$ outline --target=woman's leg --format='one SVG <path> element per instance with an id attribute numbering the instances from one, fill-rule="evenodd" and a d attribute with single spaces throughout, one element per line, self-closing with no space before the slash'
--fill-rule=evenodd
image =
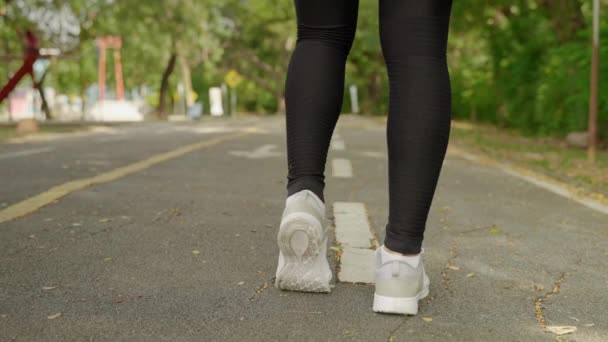
<path id="1" fill-rule="evenodd" d="M 324 174 L 328 148 L 341 108 L 343 98 L 345 63 L 355 34 L 358 9 L 358 0 L 295 0 L 298 26 L 298 37 L 295 50 L 292 55 L 288 70 L 285 88 L 286 106 L 286 126 L 288 161 L 287 190 L 288 196 L 304 189 L 312 190 L 323 202 Z"/>
<path id="2" fill-rule="evenodd" d="M 428 214 L 445 154 L 449 137 L 451 112 L 451 90 L 446 58 L 446 48 L 452 0 L 380 0 L 380 29 L 381 41 L 390 81 L 390 97 L 387 133 L 389 168 L 389 215 L 384 244 L 388 249 L 403 254 L 419 254 Z"/>

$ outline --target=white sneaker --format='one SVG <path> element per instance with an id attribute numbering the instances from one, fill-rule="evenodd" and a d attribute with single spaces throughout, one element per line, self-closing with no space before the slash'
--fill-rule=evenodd
<path id="1" fill-rule="evenodd" d="M 393 254 L 384 250 L 383 245 L 375 250 L 376 260 L 375 283 L 375 291 L 373 305 L 373 312 L 416 315 L 418 311 L 418 301 L 426 297 L 429 292 L 429 279 L 425 272 L 422 260 L 423 249 L 418 257 L 409 257 Z"/>
<path id="2" fill-rule="evenodd" d="M 327 230 L 325 226 L 325 205 L 311 190 L 302 190 L 286 198 L 286 205 L 284 209 L 278 234 L 278 245 L 280 250 L 275 282 L 275 286 L 284 290 L 311 292 L 330 292 L 330 282 L 332 275 L 327 258 Z"/>

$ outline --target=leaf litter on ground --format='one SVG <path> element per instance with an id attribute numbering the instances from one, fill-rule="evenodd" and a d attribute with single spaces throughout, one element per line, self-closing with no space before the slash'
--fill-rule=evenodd
<path id="1" fill-rule="evenodd" d="M 48 319 L 50 320 L 55 319 L 61 316 L 62 314 L 60 312 L 47 316 L 47 320 Z"/>
<path id="2" fill-rule="evenodd" d="M 555 334 L 559 336 L 572 333 L 576 331 L 578 327 L 572 326 L 548 326 L 547 325 L 546 330 Z"/>

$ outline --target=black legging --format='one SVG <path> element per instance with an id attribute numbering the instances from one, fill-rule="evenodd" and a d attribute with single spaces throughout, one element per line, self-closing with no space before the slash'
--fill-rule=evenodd
<path id="1" fill-rule="evenodd" d="M 428 214 L 444 158 L 449 137 L 451 113 L 451 91 L 446 59 L 447 37 L 452 0 L 380 0 L 380 38 L 390 82 L 390 95 L 387 127 L 389 192 L 389 215 L 384 243 L 389 249 L 406 254 L 415 254 L 420 252 Z M 305 188 L 313 191 L 323 200 L 325 166 L 330 140 L 340 112 L 343 98 L 345 64 L 356 30 L 359 0 L 295 0 L 298 25 L 298 40 L 289 65 L 286 83 L 286 127 L 288 154 L 288 196 Z"/>

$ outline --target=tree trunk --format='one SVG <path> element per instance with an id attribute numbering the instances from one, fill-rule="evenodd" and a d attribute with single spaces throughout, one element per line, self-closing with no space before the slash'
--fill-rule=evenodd
<path id="1" fill-rule="evenodd" d="M 276 94 L 277 104 L 277 114 L 284 114 L 286 113 L 285 102 L 285 98 L 281 92 L 280 92 Z"/>
<path id="2" fill-rule="evenodd" d="M 52 119 L 52 114 L 44 93 L 43 86 L 44 81 L 48 73 L 48 69 L 46 69 L 40 80 L 36 85 L 36 89 L 37 89 L 41 98 L 42 103 L 41 108 L 44 113 L 45 113 L 45 117 L 48 121 Z"/>
<path id="3" fill-rule="evenodd" d="M 548 18 L 550 20 L 558 39 L 562 43 L 572 41 L 577 39 L 577 32 L 585 28 L 586 24 L 584 16 L 581 9 L 581 4 L 579 0 L 545 0 L 541 1 L 542 8 L 544 8 Z"/>
<path id="4" fill-rule="evenodd" d="M 166 112 L 167 96 L 169 85 L 169 78 L 173 71 L 175 67 L 177 56 L 176 52 L 172 52 L 162 76 L 160 89 L 158 109 L 157 110 L 158 116 L 161 118 L 166 118 Z"/>
<path id="5" fill-rule="evenodd" d="M 379 113 L 378 109 L 380 106 L 380 101 L 382 94 L 382 76 L 378 70 L 374 70 L 369 76 L 369 80 L 366 84 L 366 97 L 363 97 L 363 104 L 364 112 L 361 114 L 381 114 L 383 115 L 388 113 Z M 384 64 L 384 58 L 383 54 L 381 50 L 374 53 L 369 54 L 369 58 L 375 61 L 380 64 Z"/>
<path id="6" fill-rule="evenodd" d="M 277 110 L 276 114 L 284 114 L 285 112 L 285 105 L 284 86 L 284 82 L 281 82 L 281 73 L 277 71 L 276 71 L 274 79 L 275 79 L 275 99 L 277 102 Z"/>
<path id="7" fill-rule="evenodd" d="M 179 56 L 181 71 L 182 81 L 184 88 L 184 94 L 186 101 L 186 106 L 189 107 L 194 105 L 194 99 L 192 87 L 192 80 L 190 67 L 184 56 Z M 187 113 L 187 107 L 186 110 Z"/>
<path id="8" fill-rule="evenodd" d="M 370 76 L 369 80 L 366 84 L 367 93 L 367 97 L 364 103 L 365 112 L 368 114 L 375 114 L 375 109 L 379 106 L 381 92 L 380 87 L 380 76 L 377 72 L 373 72 Z"/>
<path id="9" fill-rule="evenodd" d="M 470 118 L 472 122 L 477 123 L 478 119 L 477 107 L 474 103 L 471 113 Z"/>

